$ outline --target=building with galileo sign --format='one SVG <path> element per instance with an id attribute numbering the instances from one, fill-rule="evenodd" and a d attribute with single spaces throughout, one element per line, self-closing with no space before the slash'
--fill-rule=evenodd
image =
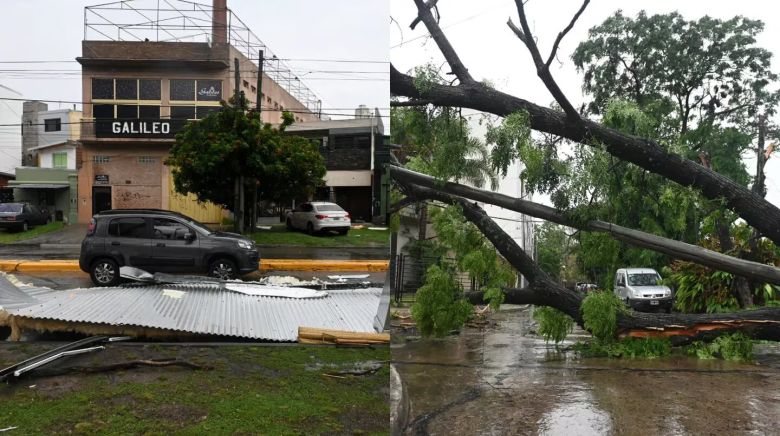
<path id="1" fill-rule="evenodd" d="M 174 192 L 170 170 L 164 163 L 176 135 L 189 122 L 194 122 L 221 108 L 221 102 L 229 99 L 237 85 L 253 105 L 261 98 L 264 122 L 280 123 L 282 109 L 293 112 L 298 122 L 318 121 L 319 100 L 296 78 L 274 57 L 265 64 L 261 91 L 257 90 L 258 50 L 266 47 L 226 6 L 226 0 L 214 0 L 211 8 L 193 8 L 189 1 L 168 0 L 165 7 L 146 15 L 157 18 L 152 23 L 118 2 L 85 8 L 85 37 L 82 43 L 82 55 L 76 59 L 82 67 L 83 120 L 81 126 L 82 151 L 78 164 L 78 221 L 87 222 L 95 213 L 112 208 L 157 208 L 178 211 L 205 222 L 219 222 L 223 211 L 217 206 L 199 204 L 192 198 L 179 195 Z M 201 42 L 193 41 L 192 29 L 182 29 L 180 25 L 171 25 L 171 13 L 179 17 L 177 22 L 211 22 L 211 32 L 203 32 L 203 25 L 199 27 Z M 241 77 L 236 84 L 233 65 L 238 60 Z M 148 2 L 150 8 L 155 9 L 157 2 Z"/>

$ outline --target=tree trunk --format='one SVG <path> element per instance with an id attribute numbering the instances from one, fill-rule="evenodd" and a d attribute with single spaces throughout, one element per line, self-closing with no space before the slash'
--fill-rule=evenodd
<path id="1" fill-rule="evenodd" d="M 584 222 L 572 219 L 550 207 L 497 193 L 450 182 L 441 182 L 432 177 L 394 166 L 388 165 L 387 169 L 390 175 L 396 182 L 406 185 L 411 184 L 437 190 L 446 193 L 498 206 L 559 224 L 587 231 L 606 232 L 616 239 L 630 244 L 666 254 L 674 258 L 685 260 L 750 278 L 757 281 L 780 284 L 780 268 L 729 256 L 687 243 L 672 240 L 655 235 L 596 220 Z"/>
<path id="2" fill-rule="evenodd" d="M 404 191 L 422 201 L 428 199 L 461 206 L 466 219 L 475 224 L 501 255 L 515 268 L 529 280 L 530 286 L 526 289 L 513 292 L 506 291 L 507 302 L 548 306 L 553 307 L 571 316 L 579 325 L 585 327 L 580 308 L 583 298 L 581 294 L 567 289 L 551 280 L 525 252 L 476 203 L 438 191 L 399 181 Z M 676 342 L 687 341 L 691 338 L 709 339 L 720 333 L 737 330 L 742 331 L 753 337 L 780 341 L 780 308 L 763 308 L 736 313 L 720 314 L 650 314 L 631 311 L 618 314 L 617 324 L 621 335 L 640 337 L 672 337 Z M 391 177 L 395 177 L 396 172 L 391 172 Z"/>
<path id="3" fill-rule="evenodd" d="M 695 162 L 667 151 L 655 141 L 628 135 L 595 122 L 584 119 L 579 122 L 572 122 L 564 113 L 536 105 L 527 101 L 501 92 L 476 82 L 453 86 L 433 84 L 422 91 L 416 86 L 412 77 L 401 73 L 391 63 L 391 94 L 425 101 L 438 106 L 463 107 L 501 116 L 505 116 L 522 110 L 528 113 L 531 129 L 552 134 L 585 144 L 602 147 L 610 154 L 682 185 L 696 188 L 708 199 L 717 200 L 724 199 L 728 208 L 733 210 L 749 224 L 780 246 L 780 209 L 750 190 L 711 170 L 707 169 Z"/>

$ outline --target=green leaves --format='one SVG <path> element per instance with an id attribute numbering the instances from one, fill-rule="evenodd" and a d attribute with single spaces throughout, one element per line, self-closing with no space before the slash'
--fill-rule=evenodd
<path id="1" fill-rule="evenodd" d="M 548 342 L 552 340 L 555 344 L 561 343 L 573 329 L 574 321 L 571 317 L 560 311 L 554 308 L 548 307 L 534 307 L 533 313 L 533 317 L 539 324 L 538 333 Z"/>
<path id="2" fill-rule="evenodd" d="M 418 289 L 411 312 L 420 333 L 426 336 L 434 335 L 438 337 L 446 336 L 453 330 L 458 329 L 465 323 L 472 311 L 472 306 L 459 296 L 460 287 L 453 277 L 452 271 L 448 271 L 439 265 L 431 265 L 426 272 L 426 280 L 424 285 Z"/>
<path id="3" fill-rule="evenodd" d="M 598 340 L 602 342 L 610 342 L 614 341 L 617 331 L 617 317 L 618 313 L 626 310 L 625 306 L 614 293 L 606 291 L 597 291 L 589 293 L 583 301 L 581 308 L 585 328 Z"/>

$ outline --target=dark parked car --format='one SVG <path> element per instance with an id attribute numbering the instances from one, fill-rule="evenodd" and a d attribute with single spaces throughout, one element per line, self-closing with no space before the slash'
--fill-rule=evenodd
<path id="1" fill-rule="evenodd" d="M 102 212 L 94 216 L 89 224 L 87 235 L 82 243 L 79 264 L 83 271 L 90 273 L 93 282 L 99 286 L 109 286 L 119 283 L 119 266 L 132 266 L 151 272 L 166 272 L 207 273 L 212 276 L 223 279 L 231 279 L 257 270 L 259 266 L 259 254 L 253 242 L 239 234 L 213 231 L 187 216 L 175 212 L 151 209 L 116 209 Z"/>
<path id="2" fill-rule="evenodd" d="M 37 206 L 25 203 L 0 203 L 0 228 L 5 228 L 10 230 L 23 231 L 27 231 L 31 226 L 46 224 L 49 219 L 49 213 Z"/>

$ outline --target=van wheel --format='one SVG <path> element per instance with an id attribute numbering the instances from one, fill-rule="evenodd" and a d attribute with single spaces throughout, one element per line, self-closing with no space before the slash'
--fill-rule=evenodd
<path id="1" fill-rule="evenodd" d="M 238 274 L 236 264 L 231 260 L 227 258 L 219 258 L 213 261 L 212 261 L 209 267 L 209 275 L 216 278 L 223 280 L 231 280 L 237 278 Z"/>
<path id="2" fill-rule="evenodd" d="M 119 269 L 116 262 L 108 258 L 102 258 L 93 262 L 90 268 L 90 276 L 94 284 L 98 286 L 113 286 L 119 283 L 120 278 Z"/>

